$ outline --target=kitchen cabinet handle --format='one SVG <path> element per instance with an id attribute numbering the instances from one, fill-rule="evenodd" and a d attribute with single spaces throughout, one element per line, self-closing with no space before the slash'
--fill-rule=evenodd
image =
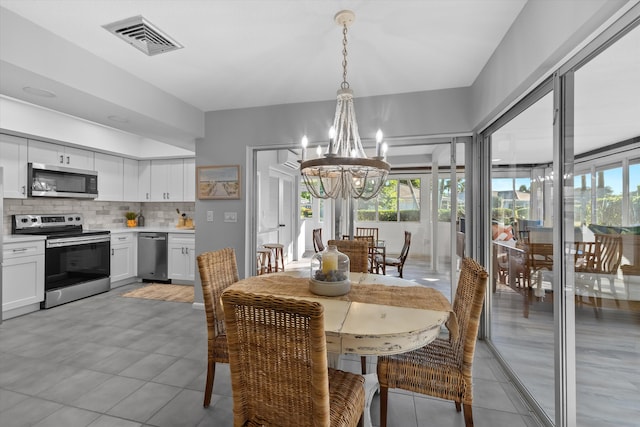
<path id="1" fill-rule="evenodd" d="M 70 156 L 67 156 L 67 164 L 70 164 Z"/>
<path id="2" fill-rule="evenodd" d="M 125 240 L 128 238 L 126 237 L 118 237 L 118 240 Z"/>
<path id="3" fill-rule="evenodd" d="M 64 162 L 64 156 L 62 155 L 60 155 L 60 163 L 63 164 Z"/>
<path id="4" fill-rule="evenodd" d="M 22 186 L 22 194 L 25 195 L 26 193 L 26 186 Z"/>
<path id="5" fill-rule="evenodd" d="M 189 253 L 189 249 L 187 246 L 185 249 L 185 254 L 188 255 Z"/>
<path id="6" fill-rule="evenodd" d="M 17 249 L 12 249 L 13 253 L 23 252 L 27 251 L 27 248 L 21 248 Z"/>
<path id="7" fill-rule="evenodd" d="M 170 199 L 170 193 L 167 192 L 166 195 L 167 193 L 167 199 Z"/>
<path id="8" fill-rule="evenodd" d="M 181 252 L 184 256 L 185 251 L 183 250 L 186 248 L 182 247 L 181 250 Z"/>
<path id="9" fill-rule="evenodd" d="M 113 257 L 114 253 L 114 249 L 111 249 L 111 254 Z"/>
<path id="10" fill-rule="evenodd" d="M 147 191 L 146 196 L 147 201 L 149 198 L 149 194 Z"/>

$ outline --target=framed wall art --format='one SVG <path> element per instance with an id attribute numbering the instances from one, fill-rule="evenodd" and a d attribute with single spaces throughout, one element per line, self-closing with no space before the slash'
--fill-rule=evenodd
<path id="1" fill-rule="evenodd" d="M 240 199 L 241 190 L 240 169 L 240 165 L 228 165 L 226 166 L 198 166 L 196 174 L 197 186 L 197 195 L 198 199 L 212 199 L 216 200 L 235 199 Z"/>

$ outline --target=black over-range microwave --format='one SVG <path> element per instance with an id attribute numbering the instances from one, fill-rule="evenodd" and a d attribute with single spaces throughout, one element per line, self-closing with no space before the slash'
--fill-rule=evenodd
<path id="1" fill-rule="evenodd" d="M 96 198 L 98 195 L 97 172 L 37 163 L 28 163 L 28 196 L 33 197 L 55 197 L 78 198 Z"/>

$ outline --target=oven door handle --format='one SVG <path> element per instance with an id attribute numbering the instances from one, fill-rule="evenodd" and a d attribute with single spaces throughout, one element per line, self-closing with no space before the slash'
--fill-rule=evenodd
<path id="1" fill-rule="evenodd" d="M 110 242 L 110 235 L 104 236 L 83 236 L 63 238 L 47 240 L 46 244 L 46 248 L 52 248 L 81 245 L 85 244 L 89 244 L 106 242 Z"/>

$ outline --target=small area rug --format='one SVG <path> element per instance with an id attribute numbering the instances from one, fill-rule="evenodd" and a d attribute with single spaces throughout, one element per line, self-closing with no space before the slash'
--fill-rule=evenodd
<path id="1" fill-rule="evenodd" d="M 125 293 L 120 296 L 126 297 L 150 299 L 179 302 L 185 302 L 192 303 L 194 300 L 194 286 L 183 285 L 163 284 L 152 283 L 151 284 Z"/>

